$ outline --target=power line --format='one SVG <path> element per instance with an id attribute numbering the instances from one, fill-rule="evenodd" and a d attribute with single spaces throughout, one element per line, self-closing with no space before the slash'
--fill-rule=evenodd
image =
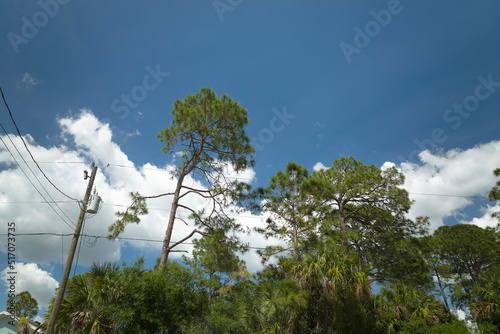
<path id="1" fill-rule="evenodd" d="M 75 234 L 65 233 L 38 232 L 40 233 L 16 233 L 16 236 L 50 236 L 67 237 L 72 236 Z M 128 237 L 119 237 L 118 240 L 129 241 L 138 241 L 159 243 L 163 243 L 165 241 L 161 240 L 144 238 Z M 265 250 L 269 247 L 284 246 L 277 244 L 275 245 L 270 245 L 266 247 L 257 246 L 253 246 L 247 245 L 246 248 L 254 250 Z M 92 235 L 81 233 L 79 237 L 86 237 L 98 239 L 108 239 L 108 236 L 96 235 Z M 303 249 L 303 251 L 308 252 L 321 252 L 320 250 L 310 249 Z M 195 245 L 195 242 L 183 242 L 182 245 Z M 466 231 L 456 231 L 459 233 L 470 234 Z M 7 236 L 7 233 L 0 233 L 0 236 Z M 283 251 L 285 252 L 290 249 L 284 248 Z M 171 241 L 172 245 L 176 243 L 176 241 Z M 422 257 L 427 259 L 429 257 L 423 256 Z M 332 253 L 330 252 L 324 252 L 327 253 Z M 76 273 L 76 266 L 75 271 Z"/>
<path id="2" fill-rule="evenodd" d="M 408 193 L 410 194 L 428 196 L 450 197 L 465 198 L 486 199 L 490 199 L 486 196 L 468 195 L 459 195 L 443 194 L 421 193 Z M 44 201 L 0 201 L 0 203 L 17 204 L 44 204 L 48 202 Z M 103 203 L 103 205 L 121 207 L 128 207 L 129 205 L 124 204 L 110 203 Z M 74 201 L 64 200 L 60 200 L 56 201 L 52 201 L 51 203 L 71 203 Z M 147 208 L 153 210 L 158 210 L 169 211 L 169 209 L 157 208 Z"/>
<path id="3" fill-rule="evenodd" d="M 31 184 L 40 195 L 56 214 L 60 217 L 63 222 L 71 228 L 73 228 L 55 209 L 40 191 L 35 185 L 22 168 L 17 160 L 2 138 L 0 136 L 0 139 L 22 172 Z M 0 126 L 3 130 L 7 137 L 23 160 L 25 161 L 23 157 L 17 148 L 8 134 L 2 123 L 0 121 Z M 48 192 L 43 186 L 40 181 L 36 176 L 29 166 L 27 165 L 28 169 L 29 169 L 45 191 L 50 198 L 54 202 L 53 198 L 52 198 Z M 57 204 L 58 203 L 53 203 L 57 206 L 70 222 L 72 221 Z"/>
<path id="4" fill-rule="evenodd" d="M 228 213 L 226 215 L 230 217 L 242 218 L 263 219 L 267 219 L 267 217 L 266 217 L 254 215 L 232 214 Z M 47 202 L 39 202 L 5 201 L 0 201 L 0 205 L 1 203 L 16 204 L 44 204 Z M 128 208 L 130 205 L 123 204 L 109 203 L 103 203 L 103 205 L 108 206 L 119 207 L 124 208 Z M 148 207 L 148 210 L 153 211 L 163 211 L 168 212 L 172 209 L 166 208 L 162 208 Z M 189 213 L 192 212 L 183 208 L 179 208 L 176 210 Z M 69 203 L 73 201 L 71 201 L 57 201 L 57 203 Z"/>
<path id="5" fill-rule="evenodd" d="M 83 161 L 43 161 L 41 162 L 39 161 L 36 163 L 41 164 L 87 164 L 87 162 Z M 14 161 L 6 160 L 1 160 L 0 163 L 14 163 Z M 29 161 L 25 163 L 34 163 L 36 162 Z"/>
<path id="6" fill-rule="evenodd" d="M 3 90 L 2 90 L 0 86 L 0 92 L 5 105 L 9 113 L 11 119 L 15 127 L 17 132 L 23 143 L 25 147 L 32 159 L 35 164 L 42 174 L 53 187 L 62 194 L 66 197 L 70 199 L 78 202 L 78 200 L 66 194 L 57 187 L 47 176 L 36 161 L 33 155 L 29 149 L 16 123 L 14 119 L 11 111 L 8 105 L 4 96 Z"/>
<path id="7" fill-rule="evenodd" d="M 466 198 L 483 199 L 488 199 L 488 196 L 468 195 L 464 195 L 442 194 L 431 193 L 413 192 L 408 192 L 409 195 L 429 196 L 446 197 Z M 113 167 L 126 168 L 137 169 L 153 171 L 160 172 L 169 172 L 166 170 L 155 168 L 139 167 L 130 165 L 126 165 L 110 163 L 105 163 L 106 167 L 115 166 Z M 87 164 L 83 161 L 46 161 L 44 162 L 38 162 L 38 164 Z M 235 176 L 236 177 L 228 177 L 237 179 L 250 181 L 251 179 L 239 177 Z M 15 161 L 11 161 L 3 160 L 5 161 L 0 161 L 0 163 L 15 163 Z M 25 162 L 28 163 L 35 163 L 33 162 Z"/>
<path id="8" fill-rule="evenodd" d="M 56 203 L 74 203 L 74 201 L 70 200 L 61 200 L 55 201 L 50 201 L 49 202 L 45 201 L 0 201 L 0 203 L 11 204 L 37 204 Z M 0 139 L 1 141 L 1 136 Z"/>
<path id="9" fill-rule="evenodd" d="M 448 197 L 467 198 L 485 199 L 489 199 L 488 198 L 487 196 L 467 195 L 459 195 L 441 194 L 423 193 L 418 193 L 410 192 L 407 194 L 414 195 L 435 196 L 442 197 Z"/>
<path id="10" fill-rule="evenodd" d="M 65 263 L 64 262 L 63 253 L 64 255 L 64 239 L 65 238 L 61 237 L 61 264 Z M 61 265 L 61 277 L 63 274 L 63 268 Z"/>
<path id="11" fill-rule="evenodd" d="M 104 162 L 106 168 L 107 167 L 114 167 L 134 169 L 136 170 L 138 169 L 147 171 L 164 172 L 170 172 L 170 171 L 159 168 L 153 168 L 143 167 L 131 165 L 125 165 L 121 164 L 109 163 Z M 57 164 L 86 164 L 86 162 L 82 161 L 47 161 L 45 162 L 26 162 L 29 163 L 48 164 L 52 163 Z M 233 176 L 227 175 L 226 178 L 233 179 L 249 181 L 253 180 L 253 179 L 236 176 Z M 1 161 L 0 162 L 1 163 L 12 163 L 12 161 L 5 160 Z"/>
<path id="12" fill-rule="evenodd" d="M 82 232 L 79 234 L 83 237 L 81 239 L 80 237 L 80 242 L 77 254 L 77 256 L 75 264 L 73 276 L 74 275 L 76 274 L 80 252 L 83 239 L 85 223 L 85 217 L 83 218 L 82 227 Z"/>
<path id="13" fill-rule="evenodd" d="M 36 233 L 16 233 L 16 236 L 50 236 L 67 237 L 72 236 L 75 234 L 67 233 L 61 233 L 41 232 Z M 118 240 L 133 241 L 140 241 L 151 242 L 162 243 L 164 240 L 149 239 L 145 238 L 123 237 L 119 237 Z M 108 236 L 96 235 L 92 235 L 81 233 L 80 236 L 83 237 L 88 237 L 98 239 L 108 239 Z M 249 246 L 248 249 L 262 249 L 262 250 L 266 249 L 265 247 Z M 196 245 L 192 242 L 184 242 L 181 244 L 188 245 Z M 0 233 L 0 236 L 7 236 L 7 233 Z M 171 241 L 172 244 L 176 243 L 176 241 Z"/>

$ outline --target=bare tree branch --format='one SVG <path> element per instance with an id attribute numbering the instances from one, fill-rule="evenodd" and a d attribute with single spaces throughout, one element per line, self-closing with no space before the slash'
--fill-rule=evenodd
<path id="1" fill-rule="evenodd" d="M 170 249 L 172 249 L 178 245 L 189 239 L 196 233 L 197 233 L 203 236 L 209 237 L 212 235 L 203 232 L 199 230 L 195 229 L 189 234 L 189 235 L 175 243 L 171 246 L 169 247 L 171 252 L 172 250 Z"/>

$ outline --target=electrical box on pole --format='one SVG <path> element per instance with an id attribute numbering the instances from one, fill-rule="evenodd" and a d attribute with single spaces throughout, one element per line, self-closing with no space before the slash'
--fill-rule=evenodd
<path id="1" fill-rule="evenodd" d="M 87 209 L 87 213 L 96 214 L 99 210 L 100 205 L 101 201 L 101 197 L 99 196 L 98 195 L 96 191 L 94 189 L 94 193 L 91 195 L 89 199 L 89 203 Z"/>

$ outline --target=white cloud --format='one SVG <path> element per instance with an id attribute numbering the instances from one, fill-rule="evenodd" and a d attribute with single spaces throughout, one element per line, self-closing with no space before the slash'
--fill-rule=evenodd
<path id="1" fill-rule="evenodd" d="M 389 160 L 380 167 L 382 171 L 392 167 L 396 168 L 406 176 L 404 187 L 410 194 L 410 198 L 415 201 L 409 213 L 409 218 L 414 219 L 419 216 L 430 216 L 431 230 L 436 229 L 443 224 L 443 219 L 452 216 L 456 217 L 456 221 L 462 223 L 471 223 L 482 227 L 489 226 L 494 227 L 498 224 L 498 220 L 491 217 L 492 212 L 499 211 L 498 206 L 491 206 L 483 207 L 480 211 L 484 214 L 480 217 L 469 217 L 464 214 L 463 210 L 474 204 L 473 197 L 486 197 L 496 182 L 493 170 L 500 167 L 500 141 L 493 141 L 489 143 L 482 144 L 467 150 L 454 149 L 442 154 L 432 154 L 428 151 L 424 151 L 419 154 L 422 164 L 404 163 L 397 165 Z M 319 161 L 312 169 L 316 171 L 328 168 Z"/>
<path id="2" fill-rule="evenodd" d="M 489 205 L 481 210 L 483 212 L 483 216 L 481 217 L 474 217 L 470 222 L 468 221 L 462 221 L 462 223 L 470 223 L 478 226 L 482 228 L 489 227 L 497 227 L 497 226 L 500 222 L 497 218 L 493 218 L 492 215 L 494 213 L 500 211 L 499 207 L 500 203 L 497 203 L 497 206 L 491 206 Z"/>
<path id="3" fill-rule="evenodd" d="M 32 77 L 29 73 L 25 72 L 23 76 L 20 82 L 21 82 L 25 89 L 29 92 L 37 85 L 44 84 L 44 80 L 39 79 Z M 21 88 L 18 84 L 17 88 Z"/>
<path id="4" fill-rule="evenodd" d="M 28 291 L 32 297 L 36 299 L 39 305 L 39 307 L 45 310 L 49 304 L 51 299 L 55 296 L 55 290 L 59 285 L 57 281 L 46 271 L 42 269 L 35 263 L 16 263 L 15 270 L 15 275 L 11 274 L 9 268 L 5 268 L 0 274 L 5 290 L 4 289 L 6 295 L 10 288 L 6 281 L 12 276 L 15 276 L 15 294 L 19 293 L 23 291 Z"/>
<path id="5" fill-rule="evenodd" d="M 247 168 L 244 170 L 239 171 L 235 171 L 234 166 L 230 164 L 226 165 L 224 169 L 224 173 L 223 173 L 225 177 L 231 180 L 237 180 L 240 182 L 247 183 L 251 183 L 254 179 L 256 174 L 254 170 L 251 168 Z"/>
<path id="6" fill-rule="evenodd" d="M 458 317 L 458 320 L 462 321 L 466 320 L 466 312 L 462 310 L 458 309 L 455 309 L 450 311 Z"/>
<path id="7" fill-rule="evenodd" d="M 129 133 L 125 133 L 125 136 L 128 137 L 141 136 L 142 134 L 139 130 L 135 129 L 134 131 Z"/>
<path id="8" fill-rule="evenodd" d="M 318 171 L 323 169 L 327 169 L 327 167 L 323 164 L 320 162 L 318 162 L 314 165 L 313 170 L 314 171 Z"/>
<path id="9" fill-rule="evenodd" d="M 104 236 L 108 235 L 108 228 L 115 220 L 115 211 L 125 209 L 130 203 L 129 192 L 138 191 L 144 196 L 155 195 L 171 191 L 175 188 L 176 179 L 171 177 L 172 166 L 160 167 L 149 164 L 136 166 L 112 139 L 112 133 L 108 124 L 103 124 L 88 110 L 81 110 L 78 115 L 65 117 L 58 120 L 61 130 L 61 137 L 66 145 L 47 148 L 36 144 L 33 140 L 28 140 L 28 147 L 38 161 L 49 162 L 70 162 L 81 161 L 81 164 L 69 163 L 53 163 L 41 164 L 45 174 L 65 193 L 76 199 L 82 200 L 88 181 L 83 180 L 83 170 L 89 170 L 90 161 L 96 162 L 98 169 L 94 185 L 103 201 L 102 209 L 94 217 L 85 219 L 84 233 L 91 235 Z M 2 220 L 15 222 L 17 236 L 16 255 L 18 260 L 27 263 L 37 263 L 44 266 L 52 266 L 57 263 L 65 262 L 74 226 L 68 227 L 48 205 L 23 174 L 15 163 L 3 164 L 0 173 L 0 216 Z M 165 232 L 172 200 L 171 195 L 159 198 L 148 200 L 149 214 L 143 217 L 140 225 L 132 224 L 128 226 L 118 240 L 113 242 L 106 239 L 85 238 L 78 260 L 79 266 L 88 266 L 93 262 L 113 261 L 118 262 L 122 260 L 123 247 L 127 245 L 138 250 L 145 248 L 155 250 L 160 257 L 161 243 L 135 240 L 124 240 L 128 238 L 162 240 Z M 66 220 L 75 224 L 80 210 L 78 204 L 64 197 L 50 185 L 33 165 L 29 164 L 46 190 L 50 193 L 54 200 L 63 201 L 53 208 Z M 198 196 L 190 195 L 185 197 L 186 203 L 196 210 L 209 207 L 209 202 Z M 243 225 L 251 229 L 261 223 L 261 219 L 247 212 L 237 217 Z M 186 236 L 193 228 L 192 223 L 189 227 L 179 221 L 175 226 L 172 240 L 176 241 Z M 250 169 L 237 173 L 229 167 L 227 175 L 251 182 L 255 177 L 255 172 Z M 253 246 L 262 246 L 267 243 L 262 236 L 254 232 L 242 237 Z M 259 260 L 253 250 L 245 255 L 249 269 L 254 271 L 260 268 Z M 52 201 L 24 164 L 20 163 L 23 169 L 47 200 Z M 13 159 L 7 151 L 0 148 L 0 161 L 12 161 Z M 24 233 L 64 233 L 65 237 L 50 235 L 25 236 Z M 178 216 L 188 222 L 189 211 L 179 209 Z M 188 176 L 184 182 L 199 187 L 203 186 Z M 18 149 L 23 147 L 19 138 L 10 135 Z M 0 244 L 6 244 L 6 236 L 0 234 Z M 192 245 L 184 245 L 182 249 L 192 251 Z M 172 257 L 180 257 L 183 253 L 172 253 Z M 6 253 L 5 247 L 1 247 L 0 252 Z M 9 149 L 15 153 L 15 149 L 9 144 Z"/>
<path id="10" fill-rule="evenodd" d="M 390 168 L 395 167 L 397 166 L 394 163 L 390 162 L 386 162 L 380 167 L 381 171 L 384 171 Z"/>
<path id="11" fill-rule="evenodd" d="M 428 151 L 424 151 L 419 154 L 422 164 L 403 163 L 397 167 L 404 173 L 406 178 L 404 187 L 410 192 L 410 196 L 415 202 L 410 211 L 410 217 L 414 218 L 418 216 L 429 216 L 431 221 L 431 228 L 435 229 L 443 224 L 443 219 L 452 216 L 458 217 L 457 221 L 468 221 L 479 225 L 492 224 L 491 220 L 486 218 L 487 211 L 483 217 L 464 217 L 462 210 L 473 204 L 472 196 L 486 196 L 496 182 L 492 171 L 500 166 L 500 141 L 494 141 L 489 143 L 479 145 L 467 150 L 454 149 L 442 154 L 432 154 Z M 447 196 L 433 196 L 429 194 L 445 195 Z"/>

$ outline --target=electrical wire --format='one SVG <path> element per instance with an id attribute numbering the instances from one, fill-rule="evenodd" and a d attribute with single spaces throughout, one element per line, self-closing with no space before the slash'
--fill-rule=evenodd
<path id="1" fill-rule="evenodd" d="M 416 193 L 410 192 L 407 194 L 414 195 L 433 196 L 443 197 L 447 197 L 466 198 L 487 199 L 489 198 L 486 196 L 467 195 L 459 195 L 441 194 L 423 193 Z"/>
<path id="2" fill-rule="evenodd" d="M 31 233 L 16 233 L 16 236 L 54 236 L 63 237 L 74 236 L 74 233 L 67 233 L 45 232 L 33 232 Z M 130 241 L 137 241 L 152 242 L 161 243 L 165 240 L 143 238 L 131 237 L 118 237 L 117 240 Z M 108 239 L 109 236 L 80 233 L 80 237 L 85 237 L 99 239 Z M 462 233 L 465 234 L 470 235 L 470 231 L 459 231 L 454 231 L 454 234 L 458 234 Z M 266 247 L 249 246 L 250 249 L 266 249 Z M 196 243 L 190 242 L 185 242 L 182 244 L 189 245 L 193 245 Z M 8 233 L 0 233 L 0 236 L 8 236 Z M 438 229 L 429 229 L 429 231 L 435 231 Z M 176 241 L 171 241 L 172 244 L 176 243 Z"/>
<path id="3" fill-rule="evenodd" d="M 446 197 L 468 198 L 483 199 L 488 199 L 488 196 L 468 195 L 464 195 L 442 194 L 429 193 L 413 192 L 408 192 L 409 195 L 429 196 Z M 38 162 L 38 164 L 86 164 L 86 162 L 82 161 L 48 161 L 44 162 Z M 122 168 L 130 168 L 137 169 L 137 166 L 108 163 L 107 162 L 106 167 L 112 166 Z M 155 168 L 150 168 L 142 167 L 141 170 L 145 170 L 161 172 L 169 172 L 164 170 Z M 0 163 L 15 163 L 15 161 L 2 160 Z M 246 178 L 234 177 L 238 179 L 251 181 L 251 179 Z M 32 162 L 25 162 L 28 163 L 34 163 Z"/>
<path id="4" fill-rule="evenodd" d="M 76 263 L 75 261 L 74 271 L 73 276 L 74 274 L 75 276 L 78 265 L 79 257 L 82 243 L 84 236 L 82 235 L 84 235 L 85 217 L 83 219 L 81 232 L 80 235 L 80 241 L 78 250 L 77 254 Z"/>
<path id="5" fill-rule="evenodd" d="M 486 196 L 468 195 L 460 195 L 442 194 L 420 193 L 408 193 L 411 194 L 426 196 L 452 197 L 465 198 L 471 198 L 487 200 L 490 199 Z M 0 201 L 0 203 L 13 204 L 44 204 L 48 202 L 44 201 Z M 102 203 L 101 201 L 100 207 L 101 209 L 102 205 L 119 207 L 127 207 L 130 206 L 126 204 L 110 203 Z M 64 200 L 55 201 L 50 203 L 71 203 L 74 201 Z M 157 208 L 147 208 L 150 210 L 168 211 L 171 209 Z"/>
<path id="6" fill-rule="evenodd" d="M 64 264 L 64 239 L 65 238 L 61 237 L 61 264 Z M 63 266 L 61 266 L 61 276 L 63 276 Z"/>
<path id="7" fill-rule="evenodd" d="M 63 237 L 72 236 L 75 234 L 65 233 L 67 234 L 62 233 L 41 232 L 37 233 L 16 233 L 16 236 L 54 236 Z M 162 240 L 149 239 L 143 238 L 123 237 L 119 237 L 118 240 L 131 241 L 139 241 L 152 242 L 161 243 L 164 241 Z M 82 233 L 79 237 L 89 237 L 97 239 L 108 239 L 108 236 L 96 235 L 91 235 Z M 266 249 L 265 247 L 249 246 L 248 249 L 258 249 L 262 250 Z M 191 242 L 184 242 L 183 245 L 195 245 L 195 243 Z M 7 236 L 7 233 L 0 233 L 0 236 Z M 176 243 L 176 241 L 171 241 L 172 244 Z M 78 256 L 77 261 L 78 263 Z"/>
<path id="8" fill-rule="evenodd" d="M 44 200 L 51 208 L 61 219 L 63 222 L 71 228 L 74 228 L 75 225 L 71 226 L 55 209 L 50 203 L 54 203 L 61 211 L 72 224 L 71 220 L 57 204 L 44 187 L 29 166 L 27 165 L 28 169 L 32 172 L 35 177 L 52 201 L 52 202 L 49 202 L 28 176 L 19 163 L 15 157 L 2 138 L 0 136 L 0 139 L 5 147 L 12 157 L 19 168 L 31 184 Z M 24 159 L 19 151 L 8 134 L 2 123 L 0 121 L 0 126 L 16 150 L 23 160 Z"/>
<path id="9" fill-rule="evenodd" d="M 83 161 L 41 161 L 43 162 L 38 161 L 38 164 L 87 164 L 87 162 Z M 13 161 L 5 160 L 0 160 L 0 163 L 14 163 Z M 29 163 L 35 163 L 33 162 L 26 162 Z"/>
<path id="10" fill-rule="evenodd" d="M 48 202 L 44 201 L 0 201 L 0 203 L 11 204 L 45 204 Z M 74 203 L 74 201 L 66 200 L 61 200 L 57 201 L 50 201 L 50 203 Z M 1 141 L 1 136 L 0 139 Z"/>
<path id="11" fill-rule="evenodd" d="M 14 119 L 11 111 L 6 101 L 2 88 L 0 86 L 0 92 L 5 105 L 9 113 L 11 119 L 15 127 L 17 132 L 23 143 L 26 149 L 34 162 L 42 174 L 53 187 L 63 195 L 68 198 L 70 199 L 78 202 L 78 200 L 66 194 L 57 187 L 47 176 L 41 168 L 35 159 L 33 155 L 29 149 L 16 123 Z"/>
<path id="12" fill-rule="evenodd" d="M 62 239 L 66 236 L 72 236 L 75 234 L 47 233 L 20 233 L 15 236 L 58 236 Z M 159 240 L 143 238 L 122 237 L 118 240 L 131 241 L 139 241 L 159 243 L 163 243 L 163 240 Z M 91 237 L 96 239 L 107 239 L 107 236 L 96 235 L 80 234 L 81 237 Z M 406 256 L 413 256 L 417 258 L 430 259 L 435 259 L 431 256 L 427 256 L 416 254 L 406 254 Z M 267 247 L 253 246 L 247 245 L 246 248 L 250 250 L 264 250 L 268 249 Z M 316 249 L 302 249 L 301 251 L 308 253 L 323 252 Z M 76 268 L 78 264 L 78 258 L 80 253 L 80 249 L 79 249 L 76 263 L 73 275 L 77 274 L 76 273 Z M 451 260 L 456 258 L 452 256 L 450 257 L 440 257 L 444 260 Z M 183 245 L 195 245 L 195 242 L 184 242 Z M 325 253 L 335 254 L 335 251 L 322 251 Z M 458 233 L 471 234 L 466 231 L 456 231 Z M 282 252 L 288 252 L 290 249 L 283 248 Z M 0 233 L 0 236 L 6 236 L 6 233 Z M 171 241 L 172 244 L 176 243 L 176 241 Z M 281 246 L 279 245 L 269 245 L 272 246 Z M 231 247 L 228 244 L 227 247 Z"/>
<path id="13" fill-rule="evenodd" d="M 1 140 L 4 145 L 12 157 L 19 168 L 35 189 L 45 201 L 62 221 L 71 228 L 75 226 L 70 218 L 66 214 L 58 205 L 47 190 L 43 185 L 40 180 L 29 166 L 17 147 L 14 143 L 10 136 L 1 122 L 0 121 L 0 125 L 3 131 L 17 152 L 28 168 L 40 185 L 40 187 L 44 190 L 51 201 L 48 201 L 38 188 L 34 184 L 23 169 L 11 151 L 3 140 Z M 52 202 L 61 212 L 68 220 L 70 223 L 67 222 L 51 204 Z M 2 90 L 0 86 L 0 92 L 6 106 L 10 114 L 10 110 L 5 99 L 5 98 Z M 26 147 L 26 144 L 21 135 L 20 136 Z M 18 129 L 19 135 L 20 133 Z M 70 225 L 73 224 L 73 226 Z"/>

